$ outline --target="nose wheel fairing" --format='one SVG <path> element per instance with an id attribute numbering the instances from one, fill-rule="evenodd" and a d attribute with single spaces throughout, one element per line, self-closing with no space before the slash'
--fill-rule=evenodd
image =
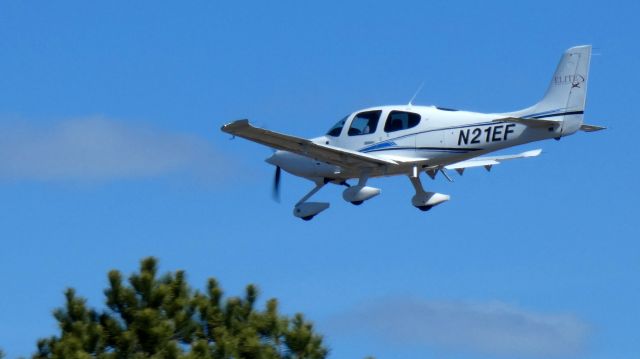
<path id="1" fill-rule="evenodd" d="M 380 194 L 381 190 L 377 188 L 366 186 L 366 183 L 368 179 L 367 175 L 362 175 L 359 180 L 358 184 L 354 186 L 349 187 L 343 191 L 343 199 L 355 205 L 360 205 L 364 202 Z"/>

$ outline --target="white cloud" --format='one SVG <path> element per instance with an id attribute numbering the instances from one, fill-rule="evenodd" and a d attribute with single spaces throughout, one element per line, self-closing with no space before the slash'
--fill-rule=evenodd
<path id="1" fill-rule="evenodd" d="M 533 312 L 499 302 L 473 303 L 423 300 L 411 298 L 394 298 L 366 304 L 331 321 L 331 326 L 338 331 L 360 335 L 372 336 L 390 343 L 400 345 L 421 345 L 435 349 L 499 356 L 516 357 L 564 357 L 577 354 L 583 350 L 589 327 L 582 321 L 570 315 L 548 314 Z"/>
<path id="2" fill-rule="evenodd" d="M 213 167 L 221 162 L 221 157 L 215 153 L 210 143 L 196 136 L 171 133 L 144 126 L 133 126 L 120 122 L 98 117 L 62 121 L 52 126 L 35 126 L 23 123 L 0 126 L 0 179 L 10 180 L 61 181 L 104 181 L 157 176 L 187 171 L 213 173 Z"/>

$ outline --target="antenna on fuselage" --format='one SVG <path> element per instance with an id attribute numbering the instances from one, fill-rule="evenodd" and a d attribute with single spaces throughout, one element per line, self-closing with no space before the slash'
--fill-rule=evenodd
<path id="1" fill-rule="evenodd" d="M 424 80 L 419 86 L 418 88 L 408 103 L 408 106 L 412 106 L 413 104 L 413 102 L 416 97 L 420 92 L 422 89 L 424 85 Z"/>

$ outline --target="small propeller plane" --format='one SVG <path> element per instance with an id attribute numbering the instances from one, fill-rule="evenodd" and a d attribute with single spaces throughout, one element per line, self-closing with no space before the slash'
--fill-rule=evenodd
<path id="1" fill-rule="evenodd" d="M 434 179 L 438 171 L 451 182 L 447 170 L 454 170 L 461 175 L 468 168 L 483 167 L 487 170 L 504 161 L 539 156 L 541 149 L 532 150 L 513 155 L 483 156 L 488 153 L 510 147 L 547 139 L 559 139 L 579 131 L 590 132 L 604 129 L 604 127 L 583 124 L 591 45 L 571 47 L 563 54 L 542 101 L 526 109 L 505 113 L 478 113 L 431 106 L 402 105 L 373 107 L 354 112 L 338 121 L 325 135 L 311 139 L 305 139 L 255 127 L 245 119 L 229 123 L 220 128 L 224 132 L 271 147 L 277 151 L 265 161 L 275 166 L 274 194 L 278 196 L 281 170 L 315 182 L 315 187 L 295 204 L 293 214 L 304 220 L 309 220 L 329 207 L 329 203 L 306 201 L 328 183 L 346 186 L 343 199 L 357 206 L 380 194 L 381 190 L 367 185 L 368 178 L 399 175 L 407 176 L 416 191 L 410 202 L 420 210 L 426 211 L 450 199 L 449 195 L 425 191 L 420 179 L 422 171 Z M 348 184 L 348 180 L 357 180 L 357 184 Z"/>

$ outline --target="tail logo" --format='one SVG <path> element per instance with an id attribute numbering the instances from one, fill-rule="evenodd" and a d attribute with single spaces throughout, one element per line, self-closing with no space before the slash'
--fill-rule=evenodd
<path id="1" fill-rule="evenodd" d="M 562 85 L 571 84 L 571 88 L 580 88 L 580 85 L 585 82 L 585 80 L 584 76 L 583 76 L 579 74 L 575 75 L 559 75 L 554 77 L 554 85 Z"/>
<path id="2" fill-rule="evenodd" d="M 574 80 L 572 83 L 572 87 L 570 88 L 580 88 L 580 85 L 585 82 L 585 78 L 581 75 L 576 75 L 574 76 Z"/>

